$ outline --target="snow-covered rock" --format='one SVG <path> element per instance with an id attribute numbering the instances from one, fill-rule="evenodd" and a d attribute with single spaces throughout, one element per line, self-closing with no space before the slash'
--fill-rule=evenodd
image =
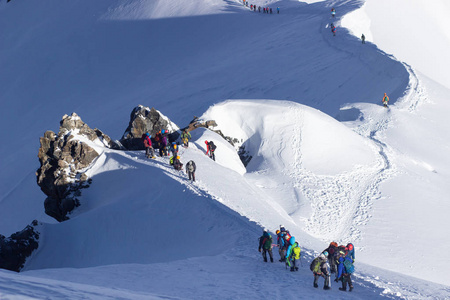
<path id="1" fill-rule="evenodd" d="M 78 204 L 77 196 L 79 195 L 80 189 L 87 187 L 87 176 L 82 176 L 83 170 L 91 164 L 99 155 L 90 143 L 95 142 L 109 148 L 117 148 L 117 145 L 106 135 L 99 130 L 94 130 L 84 123 L 76 113 L 72 113 L 72 116 L 64 115 L 60 123 L 60 130 L 57 136 L 53 131 L 46 131 L 44 136 L 40 138 L 40 147 L 38 155 L 41 167 L 36 171 L 37 183 L 41 189 L 47 196 L 44 204 L 46 213 L 59 221 L 63 221 L 68 219 L 67 214 L 73 210 Z"/>

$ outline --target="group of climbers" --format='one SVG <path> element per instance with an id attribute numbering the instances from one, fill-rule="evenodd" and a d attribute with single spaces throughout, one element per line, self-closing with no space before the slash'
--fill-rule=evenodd
<path id="1" fill-rule="evenodd" d="M 339 245 L 335 242 L 331 242 L 329 246 L 311 263 L 310 268 L 314 275 L 314 287 L 318 288 L 318 280 L 321 276 L 325 279 L 324 288 L 326 290 L 330 289 L 330 282 L 331 274 L 336 274 L 334 282 L 342 281 L 342 286 L 338 289 L 342 291 L 347 291 L 347 284 L 349 287 L 349 291 L 353 291 L 353 286 L 351 276 L 355 269 L 353 264 L 355 260 L 355 251 L 352 243 L 348 243 L 347 246 Z"/>
<path id="2" fill-rule="evenodd" d="M 159 149 L 159 157 L 169 156 L 169 152 L 172 154 L 169 160 L 169 164 L 173 166 L 175 170 L 182 170 L 183 164 L 180 159 L 179 152 L 179 144 L 174 141 L 168 147 L 169 133 L 166 129 L 161 129 L 155 136 L 152 143 L 152 136 L 148 132 L 143 134 L 141 138 L 146 152 L 146 157 L 156 159 L 154 148 Z M 195 175 L 196 167 L 195 162 L 191 160 L 186 165 L 186 172 L 188 175 L 190 181 L 195 181 Z M 188 148 L 189 144 L 189 140 L 191 139 L 191 134 L 187 130 L 183 130 L 181 137 L 182 142 L 184 147 Z"/>
<path id="3" fill-rule="evenodd" d="M 288 268 L 289 266 L 291 272 L 300 270 L 298 266 L 300 259 L 300 252 L 301 250 L 299 244 L 295 241 L 295 237 L 291 236 L 288 230 L 286 230 L 284 226 L 280 224 L 280 229 L 276 231 L 277 237 L 277 244 L 272 246 L 272 238 L 269 232 L 265 230 L 259 240 L 259 251 L 263 250 L 263 257 L 265 262 L 267 262 L 266 252 L 269 252 L 271 262 L 273 262 L 272 247 L 279 247 L 280 262 L 284 262 Z"/>
<path id="4" fill-rule="evenodd" d="M 155 136 L 152 143 L 152 136 L 148 132 L 143 134 L 141 138 L 146 152 L 146 157 L 156 159 L 154 147 L 155 148 L 159 149 L 159 157 L 169 156 L 171 152 L 171 156 L 169 162 L 174 168 L 176 170 L 182 170 L 183 164 L 180 159 L 179 148 L 179 143 L 174 141 L 168 146 L 169 137 L 169 133 L 166 129 L 161 129 Z M 191 160 L 186 165 L 185 169 L 190 181 L 195 181 L 195 176 L 196 166 L 195 162 Z M 215 161 L 215 154 L 216 146 L 213 141 L 209 141 L 205 140 L 206 148 L 206 152 L 205 154 Z M 191 139 L 191 135 L 185 128 L 181 134 L 181 140 L 184 147 L 187 148 L 189 147 L 189 140 Z"/>
<path id="5" fill-rule="evenodd" d="M 336 274 L 335 282 L 341 281 L 343 286 L 338 289 L 342 291 L 347 291 L 347 284 L 349 287 L 349 291 L 353 291 L 353 285 L 351 275 L 355 269 L 353 264 L 355 260 L 355 250 L 352 243 L 348 243 L 347 246 L 339 245 L 335 242 L 331 242 L 329 246 L 323 251 L 310 263 L 310 269 L 313 273 L 314 277 L 313 287 L 318 288 L 318 281 L 320 277 L 324 277 L 324 285 L 323 289 L 327 290 L 331 289 L 331 274 Z M 267 256 L 267 252 L 272 263 L 273 259 L 272 247 L 278 247 L 280 258 L 279 262 L 284 262 L 291 272 L 298 271 L 299 267 L 301 249 L 297 241 L 283 225 L 280 225 L 280 229 L 276 230 L 277 242 L 274 246 L 271 234 L 265 228 L 263 234 L 259 239 L 259 244 L 258 251 L 262 253 L 264 262 L 268 261 Z"/>
<path id="6" fill-rule="evenodd" d="M 272 8 L 268 7 L 264 7 L 258 6 L 255 4 L 251 4 L 249 5 L 248 1 L 243 0 L 243 5 L 250 8 L 251 11 L 255 11 L 255 13 L 258 9 L 258 12 L 261 12 L 261 9 L 263 13 L 272 14 L 273 12 Z M 281 13 L 280 12 L 280 8 L 278 6 L 277 8 L 277 14 Z"/>

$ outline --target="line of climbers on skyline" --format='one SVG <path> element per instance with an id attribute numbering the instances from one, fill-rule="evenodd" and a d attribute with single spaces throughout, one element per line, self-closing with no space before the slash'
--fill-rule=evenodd
<path id="1" fill-rule="evenodd" d="M 168 156 L 171 152 L 171 156 L 168 163 L 173 166 L 175 170 L 181 171 L 183 167 L 183 164 L 180 159 L 179 150 L 180 143 L 174 141 L 169 145 L 168 141 L 169 132 L 165 129 L 161 129 L 155 136 L 152 143 L 152 136 L 148 132 L 144 133 L 141 137 L 145 150 L 145 154 L 147 158 L 156 159 L 155 152 L 153 145 L 159 150 L 159 156 L 161 157 Z M 196 163 L 191 159 L 186 165 L 186 172 L 190 181 L 195 181 Z M 205 154 L 215 161 L 215 154 L 216 146 L 213 141 L 205 141 L 206 147 L 206 152 Z M 182 147 L 187 148 L 189 147 L 189 142 L 192 138 L 190 132 L 185 129 L 182 131 L 181 136 Z"/>
<path id="2" fill-rule="evenodd" d="M 355 251 L 354 247 L 352 243 L 348 243 L 347 246 L 339 245 L 335 242 L 331 242 L 329 246 L 324 250 L 310 263 L 310 270 L 313 272 L 314 278 L 313 286 L 317 289 L 319 277 L 323 277 L 325 281 L 323 290 L 327 290 L 331 289 L 331 274 L 336 274 L 334 282 L 342 281 L 342 286 L 338 289 L 346 292 L 348 284 L 350 293 L 353 289 L 353 285 L 351 275 L 354 271 Z M 259 244 L 258 251 L 262 253 L 264 262 L 268 262 L 267 254 L 269 254 L 270 262 L 274 262 L 272 248 L 277 246 L 280 257 L 279 262 L 285 262 L 286 268 L 289 267 L 291 272 L 299 271 L 299 264 L 302 265 L 300 253 L 301 253 L 300 245 L 284 226 L 280 224 L 280 229 L 276 231 L 277 239 L 277 243 L 273 245 L 273 240 L 271 234 L 265 228 L 263 234 L 259 239 Z"/>
<path id="3" fill-rule="evenodd" d="M 248 1 L 243 0 L 243 5 L 250 8 L 251 11 L 256 11 L 258 8 L 258 13 L 259 11 L 260 13 L 262 8 L 263 13 L 272 14 L 273 12 L 272 8 L 268 7 L 264 7 L 258 6 L 255 4 L 250 4 L 250 7 Z M 280 8 L 278 6 L 277 8 L 277 14 L 281 13 L 280 12 Z"/>

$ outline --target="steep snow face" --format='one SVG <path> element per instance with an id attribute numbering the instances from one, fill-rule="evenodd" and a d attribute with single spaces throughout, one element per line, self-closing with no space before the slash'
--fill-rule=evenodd
<path id="1" fill-rule="evenodd" d="M 358 38 L 363 32 L 369 41 L 373 42 L 381 49 L 412 66 L 434 80 L 450 89 L 450 78 L 447 73 L 450 66 L 450 57 L 447 52 L 450 47 L 450 36 L 447 19 L 450 14 L 450 3 L 445 0 L 432 0 L 428 1 L 414 0 L 401 0 L 392 2 L 388 0 L 367 0 L 362 9 L 351 13 L 343 18 L 342 25 L 349 28 Z"/>
<path id="2" fill-rule="evenodd" d="M 376 160 L 372 149 L 366 140 L 341 123 L 317 110 L 291 102 L 279 101 L 229 101 L 212 106 L 201 118 L 216 120 L 219 125 L 219 129 L 225 134 L 243 140 L 246 148 L 253 157 L 248 167 L 249 171 L 257 172 L 268 168 L 275 171 L 298 169 L 318 175 L 335 175 L 348 172 L 358 167 L 374 164 Z"/>

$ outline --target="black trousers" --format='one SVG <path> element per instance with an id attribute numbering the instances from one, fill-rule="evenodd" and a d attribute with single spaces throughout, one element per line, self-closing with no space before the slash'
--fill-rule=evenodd
<path id="1" fill-rule="evenodd" d="M 264 259 L 264 261 L 268 262 L 267 261 L 267 253 L 268 251 L 271 261 L 273 261 L 273 256 L 272 249 L 262 249 L 262 255 Z"/>
<path id="2" fill-rule="evenodd" d="M 318 280 L 321 276 L 322 277 L 325 279 L 324 286 L 324 287 L 327 286 L 329 287 L 330 285 L 330 276 L 326 276 L 325 274 L 321 273 L 314 273 L 314 285 L 317 285 L 318 284 Z"/>
<path id="3" fill-rule="evenodd" d="M 342 279 L 342 286 L 345 290 L 347 286 L 347 283 L 351 289 L 352 288 L 353 288 L 352 280 L 351 278 L 351 274 L 343 274 Z"/>
<path id="4" fill-rule="evenodd" d="M 215 161 L 215 156 L 214 151 L 210 151 L 209 157 Z"/>

